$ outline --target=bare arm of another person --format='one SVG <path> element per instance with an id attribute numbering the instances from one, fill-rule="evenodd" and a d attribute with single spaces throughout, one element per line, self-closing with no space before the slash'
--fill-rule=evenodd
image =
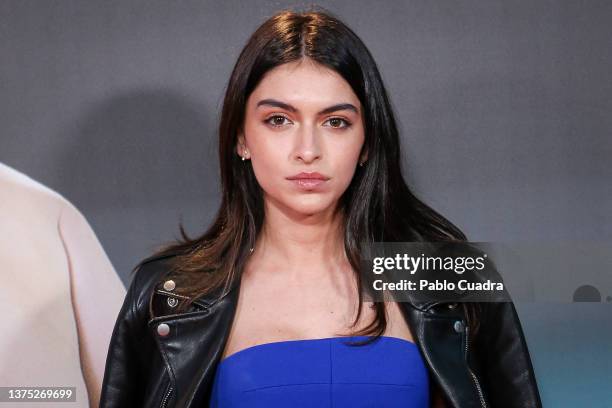
<path id="1" fill-rule="evenodd" d="M 64 246 L 70 274 L 72 304 L 77 325 L 79 345 L 79 353 L 83 375 L 89 397 L 90 407 L 98 407 L 108 348 L 114 324 L 126 294 L 126 290 L 92 229 L 81 213 L 72 204 L 66 203 L 61 213 L 58 223 L 58 229 Z"/>

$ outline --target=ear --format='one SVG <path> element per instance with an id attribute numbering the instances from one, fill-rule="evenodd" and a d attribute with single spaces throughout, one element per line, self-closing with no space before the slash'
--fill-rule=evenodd
<path id="1" fill-rule="evenodd" d="M 245 155 L 245 139 L 242 131 L 239 131 L 237 138 L 236 149 L 237 154 L 242 157 Z"/>
<path id="2" fill-rule="evenodd" d="M 364 163 L 368 158 L 368 151 L 369 150 L 365 149 L 360 156 L 359 163 Z"/>

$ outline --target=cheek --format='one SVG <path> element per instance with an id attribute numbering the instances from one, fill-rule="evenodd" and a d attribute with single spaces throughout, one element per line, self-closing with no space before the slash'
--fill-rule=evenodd
<path id="1" fill-rule="evenodd" d="M 264 155 L 258 155 L 256 159 L 251 159 L 251 164 L 256 178 L 263 190 L 268 191 L 274 188 L 274 184 L 277 183 L 276 179 L 279 173 L 274 164 L 276 161 L 268 157 Z"/>
<path id="2" fill-rule="evenodd" d="M 273 145 L 268 138 L 255 136 L 250 143 L 252 147 L 251 149 L 252 153 L 251 164 L 256 178 L 261 187 L 268 192 L 275 190 L 280 182 L 285 171 L 282 166 L 286 159 L 286 148 L 278 140 Z"/>
<path id="3" fill-rule="evenodd" d="M 340 150 L 335 154 L 332 167 L 335 175 L 336 181 L 342 189 L 347 188 L 351 181 L 354 175 L 358 161 L 360 150 L 352 146 L 348 146 L 341 150 Z"/>
<path id="4" fill-rule="evenodd" d="M 353 135 L 347 140 L 342 139 L 329 145 L 329 156 L 333 164 L 333 168 L 344 178 L 348 177 L 350 179 L 355 170 L 355 166 L 357 166 L 364 141 L 363 133 L 358 133 Z"/>

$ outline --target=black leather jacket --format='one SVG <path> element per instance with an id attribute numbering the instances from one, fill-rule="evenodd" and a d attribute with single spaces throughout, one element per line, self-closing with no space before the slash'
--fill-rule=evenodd
<path id="1" fill-rule="evenodd" d="M 208 406 L 215 370 L 224 349 L 235 312 L 239 289 L 237 284 L 225 295 L 215 294 L 195 299 L 189 311 L 178 314 L 173 311 L 178 303 L 188 300 L 183 296 L 177 295 L 172 283 L 178 286 L 180 282 L 168 282 L 165 276 L 169 271 L 167 263 L 169 256 L 150 258 L 142 262 L 131 282 L 113 332 L 108 352 L 102 389 L 100 407 L 194 407 L 202 408 Z M 514 305 L 510 302 L 483 303 L 484 309 L 481 319 L 481 330 L 474 342 L 469 342 L 462 308 L 446 303 L 420 302 L 399 302 L 400 306 L 430 373 L 432 381 L 443 394 L 447 406 L 460 408 L 503 407 L 542 407 L 528 351 Z"/>

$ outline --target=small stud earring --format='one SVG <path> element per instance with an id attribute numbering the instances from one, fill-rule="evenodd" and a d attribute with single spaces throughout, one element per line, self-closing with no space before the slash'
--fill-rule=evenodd
<path id="1" fill-rule="evenodd" d="M 245 161 L 245 157 L 243 155 L 242 157 L 242 161 Z"/>

